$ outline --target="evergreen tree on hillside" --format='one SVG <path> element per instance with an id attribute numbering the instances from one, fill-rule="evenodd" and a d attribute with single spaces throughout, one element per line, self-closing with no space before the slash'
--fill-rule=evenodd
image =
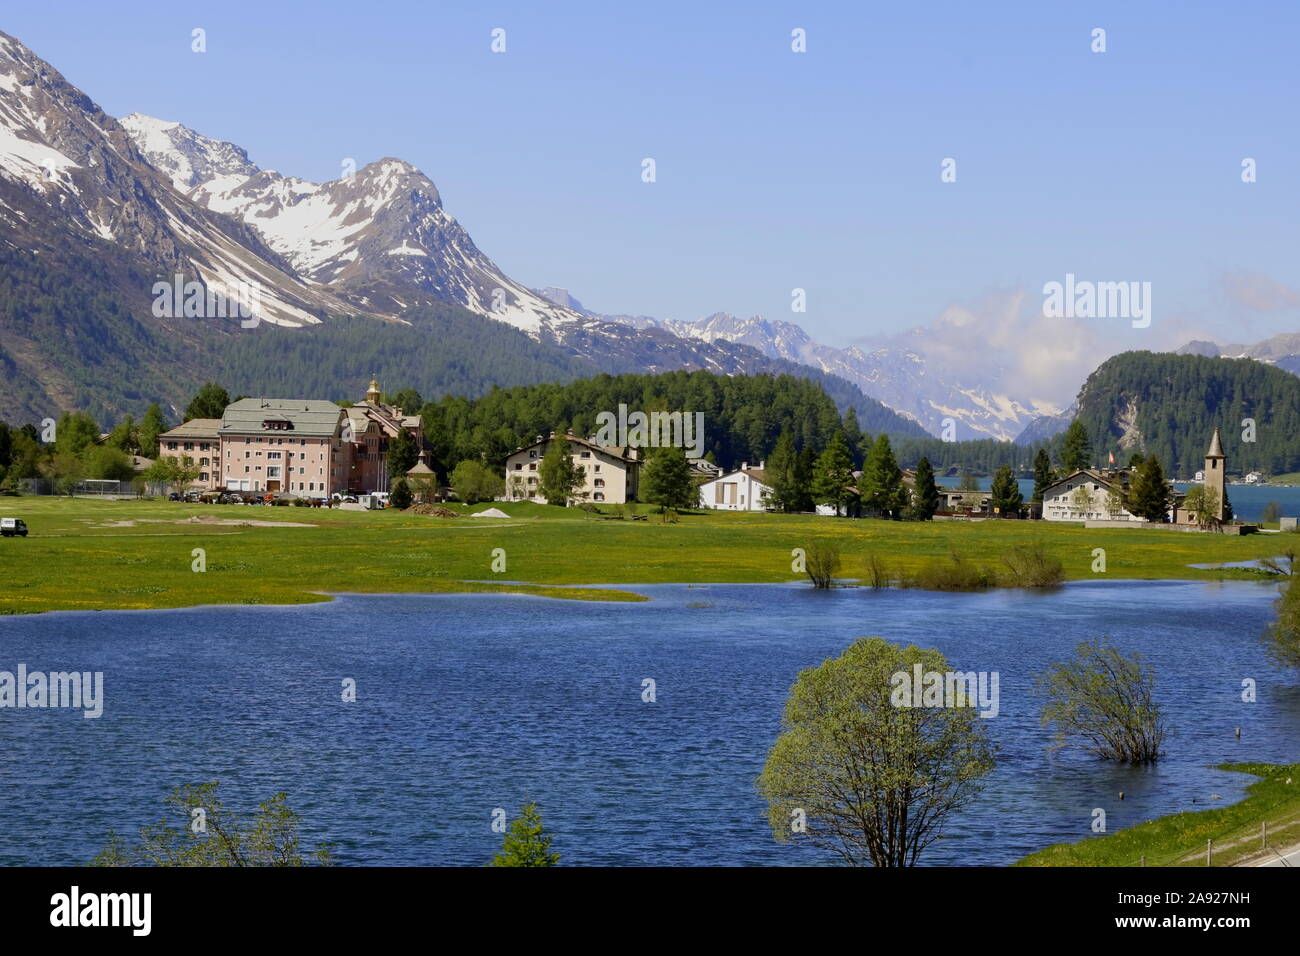
<path id="1" fill-rule="evenodd" d="M 1034 477 L 1035 483 L 1032 500 L 1036 504 L 1043 504 L 1045 489 L 1052 484 L 1055 476 L 1051 465 L 1051 461 L 1046 449 L 1039 448 L 1034 459 Z"/>
<path id="2" fill-rule="evenodd" d="M 922 457 L 918 463 L 915 472 L 914 491 L 908 516 L 914 520 L 931 520 L 939 507 L 940 497 L 933 470 L 928 458 Z"/>
<path id="3" fill-rule="evenodd" d="M 845 441 L 853 461 L 854 469 L 865 460 L 865 449 L 864 444 L 866 437 L 861 430 L 856 411 L 853 407 L 849 407 L 844 414 L 842 429 Z"/>
<path id="4" fill-rule="evenodd" d="M 837 513 L 851 502 L 852 494 L 848 489 L 853 483 L 852 459 L 842 433 L 837 431 L 816 462 L 813 473 L 812 488 L 813 498 L 817 504 L 835 506 Z"/>
<path id="5" fill-rule="evenodd" d="M 1216 426 L 1228 441 L 1229 469 L 1236 474 L 1255 470 L 1274 475 L 1300 470 L 1300 379 L 1283 368 L 1250 359 L 1231 359 L 1137 351 L 1121 353 L 1104 362 L 1088 379 L 1080 393 L 1077 417 L 1101 443 L 1117 442 L 1135 430 L 1142 436 L 1142 453 L 1155 455 L 1165 464 L 1167 474 L 1189 476 L 1202 467 L 1205 451 Z M 1253 441 L 1233 441 L 1247 418 L 1255 422 Z"/>
<path id="6" fill-rule="evenodd" d="M 693 508 L 699 506 L 699 495 L 692 477 L 690 466 L 681 448 L 661 447 L 652 452 L 643 469 L 640 480 L 640 498 L 648 503 L 660 506 L 660 510 Z"/>
<path id="7" fill-rule="evenodd" d="M 400 429 L 397 434 L 388 441 L 386 456 L 387 468 L 390 478 L 394 479 L 404 475 L 419 462 L 419 445 L 406 429 Z"/>
<path id="8" fill-rule="evenodd" d="M 1146 458 L 1130 482 L 1125 505 L 1128 511 L 1136 516 L 1155 523 L 1168 521 L 1168 513 L 1172 503 L 1172 492 L 1165 479 L 1164 471 L 1158 458 L 1153 455 Z"/>
<path id="9" fill-rule="evenodd" d="M 57 422 L 54 447 L 56 453 L 64 453 L 74 456 L 81 456 L 88 446 L 94 445 L 99 436 L 99 428 L 93 418 L 85 412 L 71 412 L 62 414 Z"/>
<path id="10" fill-rule="evenodd" d="M 1067 474 L 1090 467 L 1092 456 L 1091 441 L 1087 430 L 1080 419 L 1075 419 L 1067 429 L 1062 452 L 1062 463 Z"/>
<path id="11" fill-rule="evenodd" d="M 800 513 L 813 511 L 815 506 L 812 489 L 812 485 L 815 468 L 815 454 L 810 446 L 806 446 L 800 452 L 797 459 L 792 494 L 793 501 L 791 510 Z"/>
<path id="12" fill-rule="evenodd" d="M 221 419 L 228 405 L 231 404 L 231 399 L 226 389 L 215 382 L 207 382 L 198 391 L 185 410 L 183 421 L 187 422 L 196 419 Z"/>
<path id="13" fill-rule="evenodd" d="M 781 432 L 774 450 L 767 460 L 766 475 L 772 491 L 770 500 L 771 506 L 787 513 L 798 510 L 797 506 L 801 497 L 801 491 L 798 487 L 798 455 L 791 432 L 787 429 Z"/>
<path id="14" fill-rule="evenodd" d="M 132 415 L 126 414 L 118 423 L 110 433 L 106 441 L 108 445 L 129 454 L 138 453 L 140 443 L 138 429 Z"/>
<path id="15" fill-rule="evenodd" d="M 864 506 L 888 517 L 897 517 L 906 505 L 906 492 L 901 479 L 901 472 L 896 461 L 888 437 L 882 434 L 875 440 L 867 457 L 859 484 Z"/>
<path id="16" fill-rule="evenodd" d="M 1023 502 L 1023 497 L 1014 473 L 1009 466 L 1003 466 L 996 473 L 991 484 L 990 505 L 1002 515 L 1017 513 Z"/>
<path id="17" fill-rule="evenodd" d="M 144 415 L 139 428 L 139 435 L 140 453 L 143 457 L 153 459 L 157 458 L 159 450 L 158 445 L 158 435 L 169 430 L 161 409 L 157 403 L 152 403 Z"/>

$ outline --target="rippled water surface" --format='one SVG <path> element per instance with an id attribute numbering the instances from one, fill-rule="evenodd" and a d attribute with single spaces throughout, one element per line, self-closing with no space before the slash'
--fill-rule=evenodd
<path id="1" fill-rule="evenodd" d="M 0 709 L 0 864 L 76 864 L 92 858 L 110 828 L 129 835 L 160 818 L 165 791 L 180 783 L 219 779 L 228 805 L 250 807 L 281 789 L 306 819 L 307 842 L 329 841 L 340 864 L 481 864 L 501 843 L 490 827 L 491 810 L 537 800 L 565 864 L 773 864 L 822 862 L 819 853 L 774 843 L 753 781 L 778 730 L 783 703 L 796 674 L 867 634 L 939 648 L 958 669 L 1000 672 L 1001 715 L 986 723 L 1002 754 L 985 792 L 953 822 L 923 862 L 934 864 L 1006 863 L 1050 843 L 1088 836 L 1093 807 L 1106 808 L 1111 831 L 1164 813 L 1237 799 L 1250 779 L 1211 768 L 1228 760 L 1300 761 L 1300 697 L 1263 658 L 1256 637 L 1270 618 L 1273 588 L 1256 583 L 1088 582 L 1044 594 L 1005 591 L 968 595 L 853 589 L 818 593 L 803 585 L 651 586 L 640 589 L 653 600 L 640 604 L 565 602 L 521 596 L 351 596 L 309 607 L 58 614 L 0 619 L 0 670 L 102 670 L 107 698 L 103 718 L 88 721 L 75 711 Z M 1152 770 L 1107 767 L 1081 755 L 1051 752 L 1028 688 L 1045 663 L 1068 655 L 1076 641 L 1104 633 L 1153 662 L 1171 727 L 1167 760 Z M 1240 701 L 1244 678 L 1259 681 L 1258 703 Z M 340 701 L 342 679 L 357 680 L 358 702 Z M 656 682 L 657 702 L 641 701 L 645 677 Z"/>

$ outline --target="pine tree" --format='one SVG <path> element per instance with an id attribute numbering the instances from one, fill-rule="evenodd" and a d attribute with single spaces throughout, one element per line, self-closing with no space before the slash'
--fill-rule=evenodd
<path id="1" fill-rule="evenodd" d="M 915 520 L 931 520 L 939 507 L 940 497 L 932 467 L 928 458 L 923 456 L 918 462 L 915 473 L 914 490 L 909 514 Z"/>
<path id="2" fill-rule="evenodd" d="M 126 414 L 118 423 L 111 432 L 106 442 L 109 445 L 129 454 L 138 453 L 139 445 L 139 439 L 138 430 L 132 415 Z M 0 466 L 7 463 L 0 459 Z"/>
<path id="3" fill-rule="evenodd" d="M 417 442 L 406 429 L 402 427 L 397 434 L 388 441 L 386 454 L 387 468 L 389 476 L 392 480 L 403 476 L 419 461 L 419 447 Z"/>
<path id="4" fill-rule="evenodd" d="M 863 469 L 860 485 L 864 506 L 888 517 L 896 517 L 905 504 L 906 494 L 901 479 L 901 474 L 887 435 L 881 434 L 872 445 Z"/>
<path id="5" fill-rule="evenodd" d="M 157 458 L 159 452 L 158 443 L 158 435 L 168 430 L 161 408 L 155 403 L 149 406 L 144 415 L 139 428 L 139 435 L 140 453 L 143 457 L 152 459 Z"/>
<path id="6" fill-rule="evenodd" d="M 552 837 L 545 832 L 539 811 L 535 803 L 529 802 L 522 807 L 520 814 L 511 824 L 504 837 L 501 850 L 495 855 L 489 865 L 495 867 L 539 867 L 556 865 L 560 858 L 559 854 L 550 852 Z"/>
<path id="7" fill-rule="evenodd" d="M 184 415 L 185 422 L 197 419 L 219 419 L 223 417 L 226 407 L 231 403 L 231 399 L 226 389 L 217 383 L 207 382 L 199 390 L 186 408 Z"/>
<path id="8" fill-rule="evenodd" d="M 1045 491 L 1053 482 L 1054 476 L 1050 458 L 1046 449 L 1040 448 L 1037 452 L 1034 459 L 1034 475 L 1035 485 L 1032 498 L 1033 503 L 1041 505 L 1043 503 Z"/>
<path id="9" fill-rule="evenodd" d="M 1062 462 L 1066 472 L 1070 473 L 1088 468 L 1091 463 L 1092 452 L 1090 437 L 1082 421 L 1075 419 L 1067 429 L 1062 450 Z"/>
<path id="10" fill-rule="evenodd" d="M 858 464 L 864 460 L 864 442 L 866 438 L 862 432 L 858 420 L 856 411 L 851 405 L 844 414 L 842 429 L 845 441 L 852 459 L 852 467 L 856 468 Z"/>
<path id="11" fill-rule="evenodd" d="M 796 510 L 799 494 L 797 486 L 798 473 L 798 456 L 791 433 L 788 429 L 782 431 L 772 453 L 767 460 L 766 470 L 767 482 L 772 491 L 770 501 L 772 506 L 788 513 Z"/>
<path id="12" fill-rule="evenodd" d="M 800 451 L 795 469 L 795 475 L 792 492 L 793 501 L 791 510 L 800 513 L 813 511 L 815 506 L 812 491 L 812 483 L 815 470 L 815 454 L 810 446 L 806 446 Z"/>
<path id="13" fill-rule="evenodd" d="M 991 484 L 990 505 L 1002 515 L 1018 512 L 1023 502 L 1023 497 L 1014 473 L 1010 466 L 1004 466 L 998 469 Z"/>
<path id="14" fill-rule="evenodd" d="M 841 508 L 849 503 L 852 494 L 847 490 L 853 483 L 852 459 L 842 433 L 837 431 L 816 462 L 813 473 L 812 490 L 814 500 L 818 504 L 835 506 L 837 515 Z"/>
<path id="15" fill-rule="evenodd" d="M 1172 494 L 1169 486 L 1166 482 L 1162 466 L 1158 458 L 1153 455 L 1145 459 L 1131 481 L 1126 500 L 1126 509 L 1135 516 L 1151 522 L 1160 523 L 1168 520 L 1168 512 L 1172 502 Z"/>
<path id="16" fill-rule="evenodd" d="M 413 498 L 409 485 L 405 477 L 400 477 L 393 485 L 390 494 L 390 503 L 393 508 L 403 510 L 411 506 Z"/>
<path id="17" fill-rule="evenodd" d="M 693 508 L 699 506 L 699 495 L 692 477 L 690 466 L 681 448 L 663 447 L 654 451 L 646 463 L 640 480 L 641 498 L 648 503 L 658 505 L 661 510 Z"/>

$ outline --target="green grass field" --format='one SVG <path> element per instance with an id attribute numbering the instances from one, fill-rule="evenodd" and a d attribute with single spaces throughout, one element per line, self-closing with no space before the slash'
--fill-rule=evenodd
<path id="1" fill-rule="evenodd" d="M 1198 570 L 1189 564 L 1240 561 L 1278 553 L 1282 545 L 1275 535 L 1224 536 L 1151 529 L 1088 530 L 1072 524 L 1014 521 L 916 523 L 739 513 L 687 513 L 676 523 L 599 519 L 579 510 L 520 503 L 491 505 L 510 513 L 511 519 L 436 518 L 392 511 L 366 512 L 37 497 L 0 497 L 0 516 L 24 517 L 31 530 L 30 538 L 0 538 L 0 613 L 28 613 L 64 609 L 143 609 L 218 603 L 289 604 L 327 600 L 325 592 L 510 591 L 573 599 L 640 600 L 639 596 L 608 585 L 656 583 L 782 582 L 804 577 L 791 569 L 792 551 L 820 538 L 838 542 L 844 558 L 843 578 L 859 578 L 868 553 L 882 555 L 892 573 L 912 572 L 956 549 L 972 560 L 993 566 L 1014 545 L 1038 542 L 1063 562 L 1067 579 L 1260 579 L 1257 573 L 1242 569 Z M 1106 549 L 1106 574 L 1091 571 L 1096 547 Z M 258 527 L 244 521 L 300 522 L 308 527 Z M 195 548 L 206 551 L 206 572 L 192 571 Z M 493 573 L 493 551 L 505 550 L 506 571 Z M 201 515 L 236 524 L 199 521 Z"/>
<path id="2" fill-rule="evenodd" d="M 1116 833 L 1071 844 L 1055 844 L 1019 860 L 1016 866 L 1205 866 L 1207 841 L 1212 841 L 1211 866 L 1233 866 L 1265 857 L 1263 845 L 1264 826 L 1267 822 L 1268 847 L 1281 848 L 1300 842 L 1300 764 L 1284 765 L 1256 764 L 1227 764 L 1222 769 L 1255 775 L 1261 779 L 1249 787 L 1246 800 L 1211 810 L 1173 814 Z"/>

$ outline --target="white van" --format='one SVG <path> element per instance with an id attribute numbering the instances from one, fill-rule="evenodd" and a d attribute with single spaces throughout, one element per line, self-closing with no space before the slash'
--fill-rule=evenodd
<path id="1" fill-rule="evenodd" d="M 23 519 L 8 517 L 6 518 L 0 518 L 0 536 L 8 537 L 13 536 L 19 536 L 26 537 L 28 534 L 28 528 Z"/>

